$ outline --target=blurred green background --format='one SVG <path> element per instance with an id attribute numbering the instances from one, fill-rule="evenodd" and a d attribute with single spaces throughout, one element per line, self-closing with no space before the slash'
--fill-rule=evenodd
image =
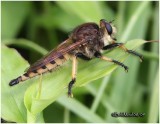
<path id="1" fill-rule="evenodd" d="M 7 2 L 3 1 L 1 4 L 1 20 L 2 18 L 1 27 L 1 39 L 2 45 L 6 45 L 11 48 L 14 48 L 31 64 L 44 55 L 48 51 L 55 47 L 64 40 L 68 38 L 70 32 L 78 25 L 87 22 L 94 22 L 99 23 L 99 20 L 103 18 L 109 21 L 114 20 L 114 23 L 118 30 L 117 35 L 118 42 L 125 42 L 132 39 L 158 40 L 158 33 L 159 19 L 158 15 L 159 9 L 159 2 L 118 2 L 114 1 L 104 2 L 52 2 L 48 1 L 42 2 Z M 142 46 L 138 51 L 144 55 L 144 59 L 141 64 L 135 57 L 130 57 L 124 63 L 129 66 L 129 71 L 127 75 L 122 69 L 117 68 L 111 75 L 94 81 L 83 87 L 77 88 L 74 91 L 75 96 L 74 100 L 67 99 L 69 100 L 71 105 L 67 105 L 60 99 L 50 105 L 44 110 L 43 114 L 45 122 L 90 122 L 88 118 L 86 118 L 88 112 L 93 113 L 98 117 L 102 118 L 103 122 L 159 122 L 158 97 L 159 65 L 158 66 L 159 59 L 158 55 L 159 45 L 158 43 L 149 43 Z M 136 118 L 133 117 L 129 118 L 112 118 L 110 114 L 114 112 L 136 112 L 145 113 L 145 116 Z M 71 107 L 74 105 L 79 108 Z"/>

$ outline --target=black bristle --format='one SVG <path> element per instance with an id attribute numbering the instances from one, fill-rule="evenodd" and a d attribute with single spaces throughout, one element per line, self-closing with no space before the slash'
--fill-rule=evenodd
<path id="1" fill-rule="evenodd" d="M 143 56 L 140 54 L 132 50 L 128 50 L 127 52 L 133 55 L 137 56 L 142 60 L 143 60 Z"/>
<path id="2" fill-rule="evenodd" d="M 113 62 L 118 65 L 119 65 L 124 68 L 127 73 L 128 71 L 128 67 L 122 63 L 116 60 L 112 60 L 112 62 Z"/>

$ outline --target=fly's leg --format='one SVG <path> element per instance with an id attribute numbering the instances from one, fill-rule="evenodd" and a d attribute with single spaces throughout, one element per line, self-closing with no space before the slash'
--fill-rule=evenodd
<path id="1" fill-rule="evenodd" d="M 135 56 L 137 56 L 141 59 L 139 60 L 142 61 L 143 57 L 142 55 L 132 50 L 128 50 L 124 45 L 123 43 L 115 43 L 108 45 L 104 47 L 103 46 L 103 50 L 105 50 L 112 49 L 116 47 L 120 47 L 122 49 L 126 52 Z"/>
<path id="2" fill-rule="evenodd" d="M 77 62 L 77 57 L 75 56 L 73 56 L 72 65 L 72 80 L 69 82 L 68 87 L 68 97 L 73 97 L 72 90 L 73 85 L 76 81 L 76 76 Z"/>
<path id="3" fill-rule="evenodd" d="M 75 78 L 71 80 L 68 86 L 68 97 L 73 97 L 72 90 L 73 84 L 75 83 L 76 79 Z"/>
<path id="4" fill-rule="evenodd" d="M 103 50 L 107 50 L 112 49 L 119 46 L 123 45 L 123 43 L 113 43 L 108 45 L 107 45 L 103 47 Z"/>
<path id="5" fill-rule="evenodd" d="M 76 54 L 73 58 L 72 72 L 72 79 L 69 84 L 68 87 L 68 95 L 69 97 L 73 97 L 72 91 L 72 87 L 76 81 L 76 75 L 77 61 L 77 57 L 82 59 L 85 60 L 90 60 L 92 59 L 86 56 L 81 53 L 76 53 Z"/>
<path id="6" fill-rule="evenodd" d="M 102 56 L 101 53 L 97 52 L 95 53 L 95 57 L 96 57 L 109 62 L 112 62 L 124 68 L 127 73 L 128 71 L 128 67 L 122 63 L 116 60 L 109 58 L 105 56 Z"/>
<path id="7" fill-rule="evenodd" d="M 86 56 L 81 53 L 76 53 L 76 57 L 80 58 L 84 60 L 90 60 L 92 59 Z"/>

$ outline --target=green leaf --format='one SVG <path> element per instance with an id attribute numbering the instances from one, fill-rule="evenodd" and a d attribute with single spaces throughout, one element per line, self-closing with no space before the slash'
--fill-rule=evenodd
<path id="1" fill-rule="evenodd" d="M 158 117 L 159 113 L 158 115 L 159 111 L 158 112 L 159 108 L 159 104 L 158 100 L 159 96 L 159 88 L 158 84 L 159 80 L 159 74 L 158 72 L 155 79 L 153 86 L 154 85 L 153 87 L 151 96 L 150 101 L 149 115 L 148 120 L 149 123 L 155 123 L 158 121 Z M 159 72 L 159 70 L 157 71 Z"/>
<path id="2" fill-rule="evenodd" d="M 120 39 L 120 42 L 124 42 L 131 39 L 138 38 L 142 38 L 143 40 L 144 34 L 145 34 L 147 29 L 146 29 L 150 14 L 151 14 L 150 9 L 150 1 L 145 1 L 136 3 L 137 4 L 134 9 L 133 13 L 129 19 L 129 20 L 125 28 L 124 29 L 124 30 Z M 132 6 L 133 6 L 133 4 L 129 4 Z"/>
<path id="3" fill-rule="evenodd" d="M 5 40 L 5 44 L 8 45 L 14 45 L 18 46 L 22 48 L 22 47 L 25 48 L 26 48 L 37 51 L 38 52 L 43 55 L 47 53 L 47 50 L 40 46 L 36 44 L 35 43 L 25 39 L 16 39 L 14 40 Z"/>
<path id="4" fill-rule="evenodd" d="M 1 79 L 2 85 L 1 84 L 2 89 L 1 94 L 2 95 L 1 110 L 2 118 L 9 121 L 14 122 L 27 122 L 27 113 L 26 109 L 24 105 L 24 94 L 26 90 L 32 82 L 18 85 L 18 87 L 10 87 L 9 84 L 10 81 L 18 76 L 24 73 L 24 68 L 30 67 L 29 66 L 29 64 L 18 54 L 16 50 L 5 47 L 7 46 L 2 45 L 2 65 L 1 69 L 2 75 L 3 78 Z M 36 118 L 37 123 L 38 122 L 43 122 L 43 117 L 41 112 Z"/>
<path id="5" fill-rule="evenodd" d="M 26 110 L 23 101 L 24 93 L 29 85 L 31 84 L 27 83 L 26 83 L 17 87 L 11 87 L 8 85 L 11 79 L 15 78 L 16 76 L 20 75 L 24 72 L 24 68 L 27 68 L 29 65 L 14 49 L 10 49 L 2 45 L 1 49 L 2 51 L 2 62 L 1 71 L 3 79 L 2 77 L 1 81 L 1 96 L 2 94 L 1 111 L 2 117 L 3 119 L 15 122 L 26 122 Z"/>
<path id="6" fill-rule="evenodd" d="M 109 115 L 110 118 L 111 117 L 112 118 L 110 115 L 110 114 L 114 112 L 119 112 L 119 111 L 111 102 L 109 98 L 109 95 L 105 94 L 104 93 L 102 99 L 101 97 L 101 102 L 106 109 L 107 113 L 110 113 L 106 115 Z M 96 97 L 98 89 L 93 85 L 92 84 L 88 84 L 87 86 L 86 84 L 86 89 L 94 96 Z M 127 123 L 127 120 L 124 118 L 114 118 L 112 119 L 116 120 L 121 123 Z M 107 119 L 107 122 L 112 122 L 114 121 L 110 121 L 107 117 L 106 121 Z M 106 80 L 105 78 L 104 80 Z"/>
<path id="7" fill-rule="evenodd" d="M 64 115 L 64 123 L 69 123 L 70 116 L 70 112 L 68 108 L 66 107 L 65 106 Z"/>
<path id="8" fill-rule="evenodd" d="M 58 97 L 67 92 L 67 88 L 68 84 L 71 79 L 71 62 L 69 61 L 64 64 L 61 68 L 64 68 L 56 71 L 52 73 L 44 74 L 42 78 L 42 86 L 40 98 L 37 98 L 37 94 L 39 90 L 39 76 L 31 79 L 13 87 L 9 87 L 8 85 L 9 81 L 21 75 L 28 65 L 23 62 L 24 61 L 19 55 L 17 58 L 17 53 L 12 52 L 14 50 L 11 50 L 5 47 L 3 48 L 2 46 L 2 59 L 2 63 L 6 65 L 5 66 L 1 66 L 4 68 L 2 72 L 3 79 L 7 79 L 6 80 L 2 80 L 2 83 L 6 85 L 6 90 L 5 88 L 2 92 L 3 99 L 9 96 L 5 96 L 5 92 L 6 91 L 10 91 L 14 90 L 14 92 L 10 94 L 14 95 L 17 104 L 22 104 L 23 106 L 22 108 L 13 110 L 20 110 L 17 112 L 22 113 L 21 110 L 23 110 L 25 114 L 21 117 L 20 114 L 15 116 L 16 117 L 20 117 L 25 119 L 21 120 L 19 118 L 17 119 L 11 119 L 2 111 L 5 116 L 1 116 L 5 119 L 14 121 L 19 122 L 26 122 L 27 119 L 29 123 L 30 122 L 36 122 L 40 112 L 50 104 L 55 101 Z M 82 86 L 87 84 L 87 83 L 102 77 L 109 74 L 114 70 L 116 69 L 117 65 L 97 59 L 94 59 L 88 62 L 84 62 L 83 60 L 79 60 L 79 64 L 77 77 L 77 81 L 73 88 Z M 116 49 L 110 52 L 105 53 L 106 56 L 116 59 L 120 61 L 124 61 L 124 60 L 128 55 L 120 49 Z M 146 42 L 142 40 L 133 40 L 131 41 L 126 43 L 126 47 L 130 49 L 134 49 Z M 23 97 L 24 97 L 24 103 L 27 109 L 27 118 L 26 115 L 26 111 L 24 108 L 23 101 Z M 8 109 L 3 109 L 6 111 L 10 113 L 11 113 Z M 30 84 L 30 86 L 26 91 L 26 89 Z M 4 51 L 6 49 L 10 52 Z M 25 96 L 23 96 L 23 95 L 25 91 Z M 2 104 L 6 105 L 6 102 Z M 21 93 L 19 94 L 17 96 L 17 93 Z M 11 99 L 11 101 L 15 101 L 13 100 Z M 7 69 L 8 67 L 9 71 Z M 13 72 L 14 69 L 14 74 Z M 18 64 L 18 68 L 17 67 Z M 74 94 L 74 90 L 73 91 Z"/>
<path id="9" fill-rule="evenodd" d="M 34 84 L 30 86 L 26 92 L 25 97 L 25 105 L 27 109 L 29 112 L 34 114 L 35 115 L 42 111 L 45 108 L 50 104 L 56 100 L 59 96 L 67 92 L 67 88 L 68 84 L 71 79 L 71 62 L 69 61 L 61 68 L 64 68 L 50 74 L 46 74 L 43 76 L 42 83 L 42 89 L 40 99 L 37 99 L 36 96 L 38 92 L 39 82 L 39 77 L 34 78 L 25 82 L 34 82 Z M 97 59 L 94 59 L 88 62 L 85 62 L 81 60 L 79 62 L 78 72 L 77 77 L 77 81 L 74 87 L 79 87 L 84 85 L 92 81 L 102 77 L 111 73 L 117 66 L 111 63 L 104 62 Z M 123 61 L 128 55 L 129 54 L 125 54 L 122 50 L 118 49 L 115 50 L 107 54 L 106 55 L 115 59 Z M 134 49 L 146 42 L 142 40 L 133 40 L 129 42 L 127 42 L 126 46 L 131 49 Z"/>
<path id="10" fill-rule="evenodd" d="M 124 33 L 122 31 L 124 30 L 125 18 L 125 14 L 126 2 L 124 1 L 122 1 L 118 3 L 118 7 L 117 20 L 117 27 L 119 34 L 118 32 L 118 37 L 122 35 L 120 34 Z"/>
<path id="11" fill-rule="evenodd" d="M 94 2 L 96 1 L 92 2 L 91 1 L 85 2 L 79 2 L 81 1 L 73 2 L 66 2 L 62 1 L 64 2 L 57 2 L 58 5 L 67 12 L 71 14 L 70 15 L 74 16 L 72 15 L 74 15 L 79 17 L 87 22 L 88 21 L 99 22 L 99 20 L 103 18 L 103 13 L 101 8 L 101 4 L 99 4 L 103 2 Z"/>
<path id="12" fill-rule="evenodd" d="M 73 99 L 68 99 L 68 97 L 64 96 L 60 97 L 57 101 L 59 101 L 57 102 L 64 106 L 68 108 L 70 110 L 84 119 L 88 122 L 92 122 L 93 123 L 98 122 L 98 123 L 102 122 L 104 123 L 105 121 L 93 112 L 89 110 L 90 109 L 86 107 L 81 103 L 77 100 Z"/>
<path id="13" fill-rule="evenodd" d="M 18 33 L 26 17 L 29 13 L 30 9 L 30 2 L 25 2 L 15 1 L 17 2 L 13 1 L 14 2 L 10 1 L 3 1 L 2 4 L 2 30 L 1 28 L 2 32 L 2 38 L 3 40 L 6 39 L 14 38 Z"/>
<path id="14" fill-rule="evenodd" d="M 111 76 L 106 76 L 103 80 L 97 93 L 93 102 L 92 106 L 91 107 L 91 111 L 95 112 L 98 106 L 98 104 L 99 104 L 102 97 L 107 84 L 108 84 L 110 77 Z"/>
<path id="15" fill-rule="evenodd" d="M 91 2 L 56 2 L 58 6 L 56 9 L 54 6 L 53 10 L 53 14 L 51 15 L 53 19 L 52 23 L 53 22 L 56 23 L 58 27 L 62 29 L 63 30 L 67 31 L 71 31 L 75 26 L 80 24 L 84 22 L 84 21 L 88 22 L 88 21 L 92 22 L 96 22 L 99 23 L 99 20 L 103 18 L 108 20 L 112 20 L 114 19 L 113 12 L 107 5 L 108 4 L 104 4 L 104 2 L 93 2 L 89 1 Z M 54 17 L 52 16 L 54 13 Z M 69 17 L 71 18 L 68 18 Z"/>

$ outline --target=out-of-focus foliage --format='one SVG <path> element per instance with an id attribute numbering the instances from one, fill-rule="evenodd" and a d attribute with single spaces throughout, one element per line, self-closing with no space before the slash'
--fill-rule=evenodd
<path id="1" fill-rule="evenodd" d="M 47 1 L 43 2 L 8 2 L 2 1 L 2 30 L 1 34 L 2 38 L 2 69 L 1 67 L 2 77 L 1 81 L 2 83 L 2 118 L 9 121 L 24 122 L 90 122 L 158 122 L 158 84 L 159 78 L 158 71 L 158 43 L 149 43 L 137 50 L 144 55 L 144 60 L 141 64 L 137 58 L 129 56 L 124 63 L 129 66 L 129 72 L 125 73 L 119 66 L 114 72 L 107 76 L 94 81 L 89 77 L 93 78 L 93 74 L 96 74 L 94 79 L 98 79 L 96 77 L 102 77 L 104 73 L 108 72 L 114 68 L 110 63 L 105 64 L 94 60 L 90 62 L 90 64 L 97 63 L 99 64 L 94 64 L 96 69 L 84 69 L 87 63 L 79 67 L 81 78 L 85 83 L 92 80 L 92 83 L 86 84 L 82 87 L 74 88 L 74 98 L 70 99 L 65 96 L 63 96 L 57 99 L 60 94 L 59 92 L 66 86 L 70 78 L 70 70 L 60 70 L 54 73 L 43 76 L 44 80 L 51 80 L 44 84 L 42 83 L 42 99 L 36 100 L 37 96 L 36 96 L 39 79 L 38 77 L 11 88 L 8 86 L 8 82 L 23 72 L 28 65 L 16 52 L 16 51 L 6 47 L 4 45 L 17 49 L 20 54 L 30 63 L 33 63 L 48 51 L 52 49 L 59 43 L 66 39 L 74 27 L 82 23 L 91 21 L 98 23 L 101 18 L 103 18 L 109 21 L 116 20 L 113 22 L 118 29 L 117 36 L 118 42 L 125 42 L 133 39 L 158 40 L 158 10 L 159 12 L 158 2 L 76 2 L 51 2 Z M 129 113 L 134 112 L 144 113 L 144 117 L 133 117 L 127 118 L 119 117 L 115 118 L 110 115 L 114 112 L 125 112 Z M 105 54 L 117 59 L 122 60 L 121 54 L 126 55 L 120 50 L 117 49 Z M 127 43 L 129 48 L 137 47 L 138 42 L 135 41 L 135 45 L 133 42 Z M 59 87 L 59 82 L 56 86 L 55 80 L 65 80 L 66 82 L 61 81 L 63 87 Z M 45 98 L 44 94 L 48 94 L 48 96 L 58 96 L 51 99 Z M 104 64 L 105 70 L 101 72 L 97 70 Z M 44 108 L 44 111 L 39 114 L 35 113 Z M 81 80 L 79 79 L 76 86 L 82 84 Z M 72 68 L 69 65 L 62 69 Z M 63 78 L 60 78 L 59 73 L 63 74 Z M 58 85 L 57 91 L 53 89 Z M 53 103 L 46 108 L 45 108 L 49 103 Z M 54 75 L 57 75 L 54 80 Z M 25 93 L 25 99 L 23 97 Z"/>

